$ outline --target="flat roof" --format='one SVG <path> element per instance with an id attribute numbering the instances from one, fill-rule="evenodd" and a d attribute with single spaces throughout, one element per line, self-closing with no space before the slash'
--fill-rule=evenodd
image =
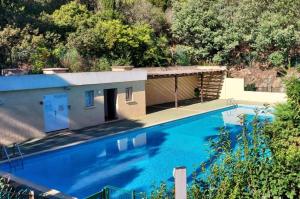
<path id="1" fill-rule="evenodd" d="M 85 85 L 100 84 L 110 83 L 125 82 L 147 80 L 147 72 L 144 70 L 130 71 L 112 72 L 113 71 L 105 72 L 91 72 L 69 73 L 46 74 L 34 75 L 24 75 L 12 76 L 0 77 L 0 91 L 15 91 L 20 90 L 39 89 L 60 87 L 75 86 Z"/>
<path id="2" fill-rule="evenodd" d="M 203 73 L 223 72 L 227 70 L 226 66 L 176 66 L 174 67 L 149 67 L 138 69 L 134 69 L 135 71 L 140 70 L 146 70 L 147 72 L 148 78 L 153 78 L 158 77 L 156 78 L 163 77 L 182 76 L 195 75 Z"/>

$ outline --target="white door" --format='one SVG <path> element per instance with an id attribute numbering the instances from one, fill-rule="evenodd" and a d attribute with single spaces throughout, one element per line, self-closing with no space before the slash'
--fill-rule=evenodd
<path id="1" fill-rule="evenodd" d="M 48 95 L 44 96 L 44 101 L 43 99 L 44 105 L 44 122 L 45 132 L 49 132 L 64 129 L 69 128 L 68 109 L 68 97 L 66 93 L 58 93 L 60 94 L 56 94 Z"/>

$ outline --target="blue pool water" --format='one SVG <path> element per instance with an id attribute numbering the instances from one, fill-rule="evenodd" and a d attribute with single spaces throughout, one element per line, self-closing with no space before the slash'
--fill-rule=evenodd
<path id="1" fill-rule="evenodd" d="M 50 152 L 43 153 L 39 155 L 31 156 L 24 159 L 24 168 L 18 168 L 10 171 L 8 164 L 0 164 L 0 170 L 11 172 L 16 176 L 47 187 L 62 191 L 62 192 L 79 198 L 83 198 L 98 191 L 106 185 L 110 185 L 130 190 L 145 191 L 149 193 L 153 185 L 157 185 L 162 181 L 166 182 L 171 185 L 173 182 L 172 172 L 174 167 L 183 166 L 187 167 L 188 180 L 192 180 L 192 172 L 199 167 L 200 163 L 205 162 L 209 163 L 209 139 L 217 137 L 219 128 L 225 125 L 229 128 L 233 139 L 238 132 L 237 115 L 243 113 L 254 115 L 253 107 L 231 107 L 178 120 L 147 128 L 135 130 L 86 143 Z M 233 141 L 233 145 L 237 144 Z"/>

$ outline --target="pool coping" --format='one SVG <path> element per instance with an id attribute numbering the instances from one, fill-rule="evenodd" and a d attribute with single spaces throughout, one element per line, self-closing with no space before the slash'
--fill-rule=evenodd
<path id="1" fill-rule="evenodd" d="M 22 185 L 29 188 L 25 188 L 28 189 L 30 191 L 36 191 L 42 193 L 43 196 L 48 198 L 51 199 L 76 199 L 78 198 L 67 195 L 62 192 L 61 191 L 49 188 L 46 187 L 32 182 L 23 178 L 18 177 L 10 173 L 6 172 L 0 171 L 0 177 L 3 178 L 7 179 L 16 183 L 19 185 Z"/>
<path id="2" fill-rule="evenodd" d="M 151 124 L 140 127 L 138 127 L 114 133 L 87 140 L 80 141 L 65 145 L 52 148 L 52 149 L 45 150 L 29 154 L 23 156 L 23 158 L 27 158 L 28 157 L 50 152 L 77 145 L 95 141 L 103 139 L 109 137 L 122 134 L 126 132 L 133 131 L 160 125 L 163 124 L 178 120 L 184 119 L 198 115 L 200 115 L 211 112 L 231 107 L 240 106 L 251 106 L 251 105 L 241 104 L 234 104 L 232 105 L 228 105 L 209 110 L 198 113 L 194 113 L 175 119 L 166 120 L 164 121 Z M 53 189 L 45 187 L 41 185 L 36 184 L 30 181 L 23 178 L 18 177 L 8 172 L 4 172 L 0 170 L 0 177 L 9 178 L 13 180 L 15 182 L 19 184 L 27 186 L 35 190 L 46 193 L 50 193 L 46 197 L 50 197 L 62 199 L 76 199 L 76 197 L 69 196 L 58 190 Z M 8 162 L 8 159 L 4 161 L 0 161 L 0 165 Z M 22 157 L 15 157 L 17 158 L 12 158 L 11 161 L 17 160 L 21 158 Z M 48 192 L 52 192 L 50 191 L 55 191 L 55 195 Z M 252 105 L 256 107 L 259 105 Z"/>

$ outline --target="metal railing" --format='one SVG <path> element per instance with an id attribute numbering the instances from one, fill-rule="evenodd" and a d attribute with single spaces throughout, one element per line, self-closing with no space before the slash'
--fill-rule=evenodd
<path id="1" fill-rule="evenodd" d="M 106 186 L 106 187 L 101 190 L 101 191 L 90 196 L 85 199 L 147 199 L 147 197 L 146 193 L 142 192 L 140 192 L 130 191 L 126 190 L 111 186 Z"/>
<path id="2" fill-rule="evenodd" d="M 268 87 L 245 87 L 244 90 L 247 91 L 262 92 L 274 92 L 281 93 L 285 92 L 285 89 L 282 87 L 274 87 L 270 86 Z"/>
<path id="3" fill-rule="evenodd" d="M 282 87 L 257 87 L 257 90 L 255 91 L 266 92 L 285 92 L 285 89 Z"/>
<path id="4" fill-rule="evenodd" d="M 10 154 L 7 147 L 3 145 L 1 146 L 0 144 L 0 148 L 2 148 L 2 152 L 3 152 L 2 156 L 7 160 L 11 169 L 15 168 L 19 165 L 17 164 L 20 163 L 22 168 L 24 168 L 23 152 L 22 154 L 19 144 L 15 143 L 12 147 L 13 152 L 14 153 Z M 14 161 L 15 163 L 14 165 L 12 159 L 12 158 L 16 158 L 18 159 Z M 0 157 L 1 159 L 1 155 Z"/>

